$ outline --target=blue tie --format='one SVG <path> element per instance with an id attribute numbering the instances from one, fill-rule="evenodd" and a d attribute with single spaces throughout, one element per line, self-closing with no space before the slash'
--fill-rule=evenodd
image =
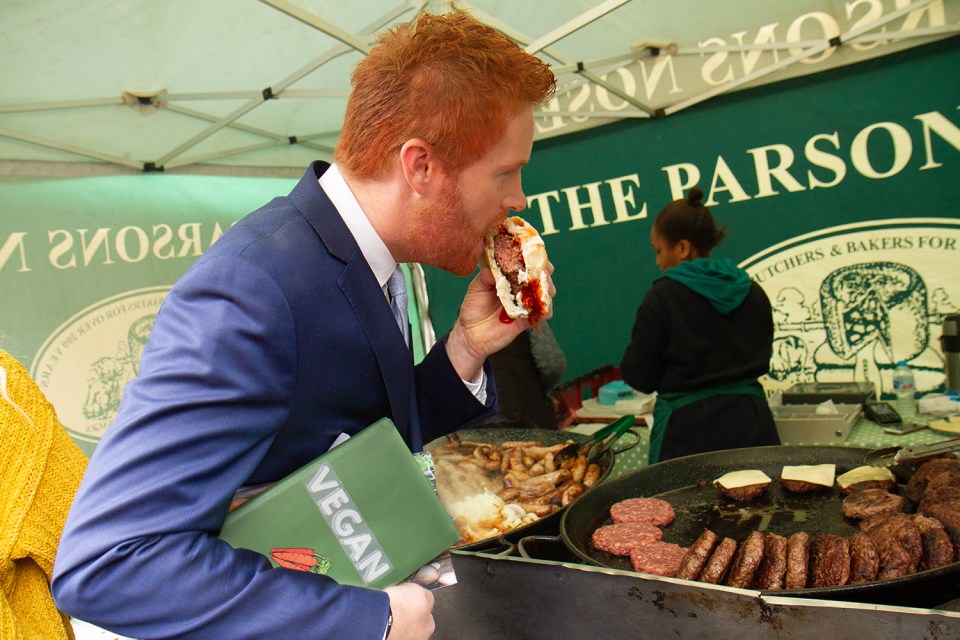
<path id="1" fill-rule="evenodd" d="M 400 266 L 398 265 L 390 277 L 387 283 L 387 288 L 391 299 L 390 303 L 393 314 L 403 335 L 406 345 L 410 346 L 406 283 Z"/>

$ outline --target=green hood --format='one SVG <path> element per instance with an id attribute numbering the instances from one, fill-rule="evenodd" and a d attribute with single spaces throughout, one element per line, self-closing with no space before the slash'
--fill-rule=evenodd
<path id="1" fill-rule="evenodd" d="M 699 258 L 692 261 L 683 262 L 665 271 L 662 277 L 671 278 L 708 299 L 720 314 L 727 315 L 742 304 L 750 289 L 751 283 L 749 276 L 729 259 Z"/>

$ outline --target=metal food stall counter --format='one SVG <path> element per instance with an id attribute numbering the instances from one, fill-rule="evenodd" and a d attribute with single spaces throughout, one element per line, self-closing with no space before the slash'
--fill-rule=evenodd
<path id="1" fill-rule="evenodd" d="M 863 637 L 875 640 L 960 638 L 960 612 L 794 598 L 770 597 L 756 592 L 715 585 L 696 585 L 669 578 L 642 577 L 632 573 L 595 567 L 454 551 L 453 560 L 459 583 L 436 591 L 434 614 L 437 625 L 434 640 L 585 638 L 609 640 L 633 640 L 639 637 L 696 639 L 709 638 L 820 640 L 824 638 Z"/>

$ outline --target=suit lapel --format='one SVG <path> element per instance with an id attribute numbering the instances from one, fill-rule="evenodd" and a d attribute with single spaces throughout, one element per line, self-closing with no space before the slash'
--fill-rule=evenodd
<path id="1" fill-rule="evenodd" d="M 410 395 L 413 383 L 413 367 L 412 358 L 382 291 L 377 285 L 374 276 L 358 250 L 357 258 L 347 264 L 339 281 L 340 289 L 353 308 L 357 318 L 371 344 L 381 369 L 389 398 L 395 424 L 402 434 L 407 434 L 410 415 Z"/>
<path id="2" fill-rule="evenodd" d="M 339 214 L 317 182 L 319 178 L 329 165 L 317 162 L 312 164 L 290 196 L 295 205 L 314 228 L 330 254 L 345 264 L 338 283 L 343 295 L 352 307 L 359 325 L 367 336 L 379 364 L 388 395 L 393 420 L 398 430 L 408 441 L 412 391 L 414 379 L 412 355 L 406 345 L 385 297 L 363 255 Z"/>

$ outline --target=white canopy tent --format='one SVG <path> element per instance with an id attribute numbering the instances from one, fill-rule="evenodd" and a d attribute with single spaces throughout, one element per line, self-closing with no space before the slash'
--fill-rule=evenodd
<path id="1" fill-rule="evenodd" d="M 960 33 L 960 0 L 827 0 L 710 2 L 649 0 L 494 0 L 333 2 L 329 0 L 120 0 L 63 0 L 58 2 L 0 1 L 0 61 L 0 176 L 12 181 L 30 176 L 75 176 L 156 171 L 236 175 L 299 176 L 308 161 L 332 156 L 349 90 L 349 73 L 384 28 L 413 19 L 418 12 L 464 8 L 552 64 L 558 77 L 558 97 L 539 112 L 537 136 L 541 139 L 622 119 L 668 116 L 721 94 L 873 58 Z"/>

